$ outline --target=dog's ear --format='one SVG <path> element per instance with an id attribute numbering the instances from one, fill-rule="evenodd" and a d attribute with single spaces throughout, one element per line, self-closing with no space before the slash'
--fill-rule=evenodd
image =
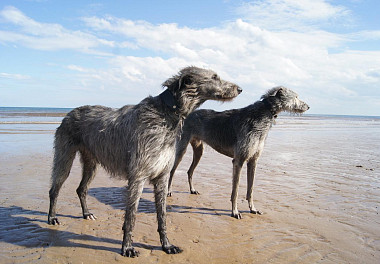
<path id="1" fill-rule="evenodd" d="M 177 91 L 179 91 L 181 84 L 181 79 L 183 78 L 177 75 L 166 80 L 162 85 L 164 87 L 166 87 L 174 93 Z"/>
<path id="2" fill-rule="evenodd" d="M 167 88 L 171 89 L 171 88 L 176 81 L 177 78 L 175 76 L 173 77 L 168 79 L 163 83 L 162 84 L 163 87 L 167 87 Z"/>
<path id="3" fill-rule="evenodd" d="M 284 88 L 283 87 L 279 87 L 279 88 L 276 93 L 275 95 L 276 97 L 280 97 L 284 95 Z"/>
<path id="4" fill-rule="evenodd" d="M 190 85 L 192 82 L 192 80 L 190 76 L 186 74 L 186 75 L 181 76 L 180 80 L 179 78 L 179 83 L 178 90 L 180 90 L 184 88 L 186 87 L 184 86 Z"/>
<path id="5" fill-rule="evenodd" d="M 267 96 L 270 97 L 275 97 L 278 91 L 277 89 L 272 89 L 268 91 Z"/>
<path id="6" fill-rule="evenodd" d="M 273 89 L 269 95 L 269 96 L 274 97 L 280 97 L 284 95 L 284 87 L 280 86 L 281 87 L 273 88 Z"/>

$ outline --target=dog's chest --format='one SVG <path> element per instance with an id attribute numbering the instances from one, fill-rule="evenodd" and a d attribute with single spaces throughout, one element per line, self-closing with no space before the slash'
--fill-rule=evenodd
<path id="1" fill-rule="evenodd" d="M 243 138 L 239 143 L 241 151 L 248 157 L 253 157 L 257 152 L 261 153 L 264 147 L 265 141 L 267 137 L 269 131 L 269 127 L 259 127 L 262 129 L 257 129 L 257 126 L 256 128 L 251 130 L 245 134 L 242 138 Z"/>
<path id="2" fill-rule="evenodd" d="M 174 160 L 175 151 L 175 147 L 173 146 L 163 146 L 157 154 L 153 157 L 152 158 L 151 163 L 152 161 L 152 177 L 155 177 L 159 175 L 164 173 L 168 173 L 169 169 L 172 167 Z"/>

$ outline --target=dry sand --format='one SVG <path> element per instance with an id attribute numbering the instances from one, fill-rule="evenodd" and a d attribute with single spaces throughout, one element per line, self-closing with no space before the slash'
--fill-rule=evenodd
<path id="1" fill-rule="evenodd" d="M 82 219 L 80 205 L 75 191 L 80 181 L 80 163 L 76 160 L 70 176 L 61 191 L 58 202 L 58 215 L 63 224 L 59 226 L 48 226 L 47 221 L 49 178 L 52 160 L 52 129 L 48 134 L 43 128 L 38 136 L 24 131 L 13 135 L 8 130 L 0 134 L 0 192 L 0 263 L 239 263 L 380 263 L 380 218 L 379 213 L 380 173 L 380 127 L 378 122 L 369 127 L 362 127 L 362 124 L 342 123 L 304 118 L 281 118 L 271 132 L 258 166 L 255 182 L 254 199 L 256 208 L 265 211 L 263 215 L 251 215 L 245 198 L 246 186 L 246 173 L 242 173 L 239 196 L 239 207 L 244 219 L 238 220 L 230 217 L 231 206 L 230 202 L 232 165 L 231 159 L 217 153 L 210 148 L 206 148 L 204 155 L 194 175 L 195 186 L 201 195 L 189 195 L 186 172 L 191 161 L 192 151 L 189 149 L 174 178 L 173 197 L 168 198 L 168 236 L 172 243 L 184 249 L 183 253 L 176 255 L 167 255 L 161 250 L 158 236 L 152 186 L 146 184 L 139 208 L 134 235 L 134 245 L 141 254 L 133 260 L 120 256 L 123 215 L 123 194 L 125 182 L 110 179 L 105 171 L 100 169 L 90 189 L 88 199 L 89 206 L 98 218 L 95 222 Z"/>

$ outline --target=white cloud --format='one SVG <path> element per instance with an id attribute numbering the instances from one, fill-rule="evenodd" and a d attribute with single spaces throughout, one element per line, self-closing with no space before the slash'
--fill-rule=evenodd
<path id="1" fill-rule="evenodd" d="M 371 40 L 379 40 L 380 38 L 380 30 L 367 30 L 365 31 L 361 31 L 348 34 L 348 37 L 353 41 Z"/>
<path id="2" fill-rule="evenodd" d="M 374 98 L 368 103 L 379 102 L 380 91 L 377 91 L 380 84 L 380 52 L 354 51 L 347 48 L 348 44 L 359 41 L 380 39 L 380 31 L 365 31 L 340 34 L 329 32 L 323 29 L 325 23 L 333 21 L 349 21 L 349 10 L 341 6 L 335 6 L 323 0 L 268 0 L 249 3 L 243 6 L 239 11 L 242 17 L 215 27 L 195 29 L 174 24 L 154 24 L 144 21 L 135 21 L 108 16 L 82 18 L 88 33 L 68 30 L 60 25 L 40 23 L 26 16 L 20 11 L 11 7 L 5 8 L 0 14 L 6 21 L 20 28 L 14 32 L 0 31 L 0 42 L 21 43 L 30 48 L 47 50 L 72 49 L 82 52 L 93 52 L 104 53 L 104 48 L 115 48 L 123 50 L 120 54 L 132 54 L 128 56 L 107 54 L 103 68 L 89 68 L 74 63 L 66 67 L 76 75 L 80 85 L 89 89 L 106 89 L 133 92 L 128 94 L 140 99 L 149 94 L 156 94 L 161 89 L 160 84 L 181 68 L 190 65 L 214 69 L 223 78 L 238 83 L 243 89 L 245 93 L 223 108 L 240 107 L 256 101 L 265 90 L 277 85 L 284 85 L 297 91 L 303 99 L 311 101 L 314 113 L 350 113 L 351 109 L 346 102 L 351 102 L 356 98 L 360 100 L 368 100 L 369 93 Z M 144 50 L 143 55 L 132 55 Z M 339 104 L 346 107 L 339 109 Z"/>
<path id="3" fill-rule="evenodd" d="M 97 53 L 105 55 L 104 53 L 98 51 L 96 52 L 95 49 L 102 46 L 106 46 L 113 47 L 114 45 L 113 41 L 109 41 L 102 39 L 90 34 L 79 31 L 73 31 L 65 29 L 64 27 L 58 24 L 40 23 L 28 17 L 15 7 L 9 6 L 0 11 L 0 18 L 2 18 L 3 22 L 13 25 L 18 29 L 18 33 L 11 31 L 6 31 L 4 30 L 0 31 L 0 42 L 7 43 L 13 43 L 17 45 L 23 45 L 30 48 L 41 50 L 47 50 L 51 51 L 65 49 L 73 49 L 89 53 Z"/>
<path id="4" fill-rule="evenodd" d="M 85 68 L 75 65 L 68 65 L 67 68 L 73 71 L 84 72 L 88 72 L 89 70 Z"/>
<path id="5" fill-rule="evenodd" d="M 123 36 L 140 48 L 164 53 L 169 59 L 152 59 L 132 57 L 110 60 L 111 64 L 122 69 L 122 77 L 132 81 L 152 79 L 157 81 L 162 76 L 188 64 L 200 65 L 214 69 L 224 77 L 241 85 L 248 96 L 236 99 L 235 105 L 247 104 L 258 98 L 263 91 L 275 85 L 285 85 L 295 89 L 306 98 L 313 98 L 318 112 L 334 111 L 325 103 L 332 98 L 339 101 L 362 96 L 364 87 L 380 83 L 379 76 L 376 71 L 380 66 L 380 54 L 376 52 L 354 52 L 346 48 L 347 43 L 359 40 L 364 41 L 360 37 L 371 39 L 378 37 L 366 32 L 339 34 L 326 31 L 318 27 L 327 21 L 343 19 L 345 22 L 350 11 L 343 7 L 331 5 L 325 1 L 272 0 L 270 1 L 257 1 L 244 7 L 248 14 L 253 16 L 226 23 L 220 27 L 200 29 L 193 29 L 172 24 L 164 24 L 154 25 L 144 21 L 134 21 L 110 17 L 99 18 L 95 17 L 84 18 L 86 25 L 96 31 L 104 31 Z M 166 71 L 152 71 L 152 64 L 159 69 L 169 69 Z M 334 49 L 338 49 L 341 53 L 330 53 Z"/>
<path id="6" fill-rule="evenodd" d="M 339 18 L 342 23 L 342 18 L 349 20 L 350 11 L 342 6 L 335 6 L 324 0 L 260 0 L 243 4 L 238 10 L 238 11 L 244 18 L 261 27 L 273 30 L 303 30 L 308 29 L 311 27 L 319 27 L 324 23 L 338 20 Z"/>
<path id="7" fill-rule="evenodd" d="M 17 74 L 4 73 L 0 73 L 0 79 L 4 79 L 21 80 L 26 80 L 31 78 L 31 77 L 27 75 Z"/>

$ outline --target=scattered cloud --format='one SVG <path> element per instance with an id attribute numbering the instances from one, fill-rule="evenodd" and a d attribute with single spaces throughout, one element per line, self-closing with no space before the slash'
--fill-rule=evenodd
<path id="1" fill-rule="evenodd" d="M 0 11 L 0 17 L 4 23 L 12 25 L 14 29 L 10 31 L 0 30 L 0 43 L 13 43 L 17 45 L 22 45 L 32 49 L 53 51 L 65 49 L 71 49 L 89 53 L 100 53 L 95 49 L 104 46 L 114 47 L 113 41 L 102 39 L 90 34 L 79 31 L 75 31 L 69 30 L 58 24 L 42 23 L 36 21 L 28 17 L 18 9 L 12 6 L 8 6 Z"/>
<path id="2" fill-rule="evenodd" d="M 342 47 L 356 39 L 358 35 L 374 38 L 372 34 L 364 33 L 336 34 L 314 27 L 307 31 L 269 30 L 259 27 L 251 21 L 240 19 L 227 23 L 218 28 L 192 29 L 174 24 L 165 24 L 155 25 L 142 21 L 134 21 L 116 18 L 108 16 L 103 18 L 92 17 L 83 19 L 88 27 L 94 30 L 116 34 L 133 41 L 138 48 L 152 50 L 163 53 L 170 59 L 135 57 L 120 57 L 110 60 L 111 64 L 121 69 L 124 74 L 123 78 L 135 81 L 139 80 L 156 79 L 160 76 L 166 76 L 163 72 L 150 70 L 154 64 L 154 68 L 165 69 L 169 72 L 189 64 L 200 65 L 214 69 L 224 77 L 236 82 L 255 95 L 273 86 L 281 84 L 289 86 L 301 91 L 308 96 L 320 97 L 322 106 L 325 99 L 321 94 L 342 99 L 346 97 L 360 96 L 361 92 L 357 84 L 361 82 L 379 83 L 380 79 L 374 74 L 375 70 L 368 73 L 368 65 L 373 69 L 378 69 L 380 65 L 380 53 L 357 52 L 344 48 L 338 53 L 332 53 L 330 50 Z M 335 8 L 323 1 L 319 2 L 326 11 L 325 15 L 306 10 L 306 6 L 290 1 L 298 8 L 300 13 L 305 12 L 301 20 L 308 18 L 327 20 L 335 15 L 342 16 L 348 12 L 343 8 Z M 260 8 L 264 2 L 260 2 L 255 8 Z M 316 8 L 313 3 L 309 8 Z M 290 12 L 289 8 L 283 12 Z M 145 72 L 151 72 L 153 76 Z"/>
<path id="3" fill-rule="evenodd" d="M 31 78 L 31 77 L 27 75 L 17 74 L 4 73 L 0 73 L 0 79 L 4 79 L 21 80 L 26 80 Z"/>
<path id="4" fill-rule="evenodd" d="M 301 30 L 303 31 L 312 28 L 319 28 L 327 23 L 330 23 L 336 21 L 350 23 L 350 19 L 351 11 L 343 6 L 339 6 L 333 5 L 324 0 L 272 0 L 261 0 L 245 3 L 237 9 L 238 13 L 245 19 L 261 27 L 272 30 Z"/>
<path id="5" fill-rule="evenodd" d="M 65 66 L 80 80 L 79 84 L 90 89 L 115 89 L 128 92 L 133 91 L 136 98 L 142 98 L 148 94 L 156 94 L 162 83 L 181 68 L 190 65 L 214 69 L 224 78 L 237 83 L 243 87 L 246 96 L 239 96 L 232 104 L 233 108 L 248 104 L 258 99 L 265 90 L 277 85 L 284 85 L 294 89 L 306 100 L 312 102 L 312 108 L 317 113 L 343 113 L 338 109 L 334 109 L 334 105 L 343 105 L 342 111 L 350 111 L 349 103 L 355 98 L 366 101 L 370 93 L 374 98 L 370 101 L 379 103 L 380 93 L 377 89 L 380 83 L 380 51 L 361 51 L 349 49 L 349 44 L 355 42 L 380 39 L 380 31 L 369 31 L 351 32 L 346 34 L 330 32 L 325 29 L 327 24 L 339 21 L 342 25 L 351 23 L 351 11 L 345 7 L 333 5 L 324 0 L 260 0 L 244 4 L 236 10 L 239 18 L 214 27 L 195 29 L 172 23 L 154 24 L 144 21 L 135 21 L 112 16 L 96 17 L 83 17 L 84 31 L 74 31 L 57 24 L 41 23 L 27 16 L 15 7 L 5 7 L 0 13 L 1 22 L 10 24 L 14 30 L 0 30 L 0 43 L 10 43 L 34 49 L 52 51 L 69 49 L 84 53 L 105 55 L 103 67 L 93 68 L 76 63 Z"/>

